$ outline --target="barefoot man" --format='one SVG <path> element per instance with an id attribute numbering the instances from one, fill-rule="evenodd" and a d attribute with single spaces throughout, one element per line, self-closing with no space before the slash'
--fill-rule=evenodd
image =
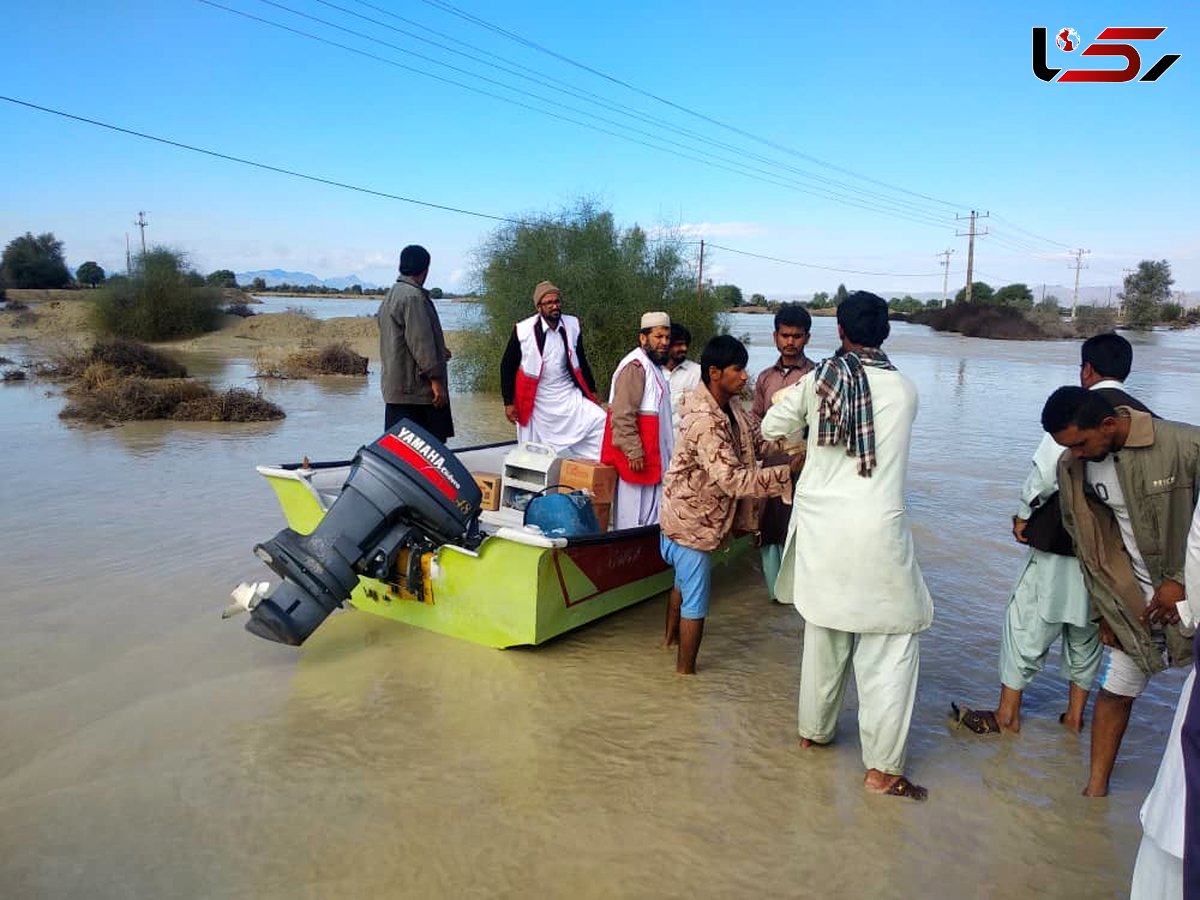
<path id="1" fill-rule="evenodd" d="M 804 748 L 832 742 L 852 661 L 859 695 L 859 723 L 866 788 L 872 792 L 923 800 L 928 792 L 904 776 L 909 727 L 916 694 L 919 664 L 918 635 L 932 624 L 933 605 L 916 560 L 904 497 L 912 426 L 918 406 L 917 390 L 880 348 L 890 331 L 887 302 L 872 293 L 854 292 L 838 306 L 837 319 L 841 349 L 787 391 L 767 412 L 761 427 L 765 438 L 778 439 L 810 426 L 806 463 L 797 485 L 790 526 L 776 587 L 778 598 L 793 601 L 806 621 L 801 668 L 798 729 Z"/>

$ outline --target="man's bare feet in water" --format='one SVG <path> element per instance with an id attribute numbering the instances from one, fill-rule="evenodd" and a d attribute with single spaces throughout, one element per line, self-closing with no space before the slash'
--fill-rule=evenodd
<path id="1" fill-rule="evenodd" d="M 828 746 L 832 741 L 819 742 L 814 740 L 802 737 L 799 741 L 800 747 L 804 749 L 815 748 L 820 748 Z"/>
<path id="2" fill-rule="evenodd" d="M 927 789 L 912 782 L 902 775 L 888 774 L 875 769 L 868 769 L 864 781 L 864 785 L 869 792 L 874 793 L 911 799 L 917 801 L 923 801 L 927 799 L 928 793 Z"/>

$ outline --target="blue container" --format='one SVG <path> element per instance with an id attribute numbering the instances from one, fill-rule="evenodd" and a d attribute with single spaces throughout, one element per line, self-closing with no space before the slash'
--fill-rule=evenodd
<path id="1" fill-rule="evenodd" d="M 530 500 L 524 511 L 524 524 L 537 526 L 547 537 L 572 537 L 599 533 L 601 529 L 589 497 L 583 491 L 573 491 L 569 493 L 541 493 Z"/>

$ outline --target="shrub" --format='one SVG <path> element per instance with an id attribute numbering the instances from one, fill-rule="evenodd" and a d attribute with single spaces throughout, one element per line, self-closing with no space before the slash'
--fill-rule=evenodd
<path id="1" fill-rule="evenodd" d="M 1109 307 L 1077 306 L 1075 312 L 1074 326 L 1076 333 L 1079 337 L 1087 337 L 1112 331 L 1116 325 L 1117 315 L 1116 309 Z"/>
<path id="2" fill-rule="evenodd" d="M 245 301 L 237 301 L 227 305 L 224 310 L 225 314 L 241 317 L 249 317 L 257 314 Z"/>
<path id="3" fill-rule="evenodd" d="M 148 341 L 159 341 L 191 336 L 213 330 L 220 324 L 221 290 L 212 287 L 195 285 L 197 274 L 186 269 L 186 259 L 181 253 L 162 247 L 156 247 L 139 257 L 133 273 L 126 279 L 112 279 L 99 290 L 93 309 L 93 326 L 102 333 Z"/>
<path id="4" fill-rule="evenodd" d="M 266 378 L 303 378 L 315 375 L 339 375 L 366 376 L 368 368 L 368 359 L 355 352 L 346 342 L 336 342 L 317 350 L 304 350 L 293 353 L 278 362 L 265 358 L 257 360 L 256 376 Z"/>
<path id="5" fill-rule="evenodd" d="M 1014 307 L 993 305 L 989 303 L 963 303 L 959 302 L 942 309 L 924 310 L 912 314 L 911 322 L 927 325 L 937 331 L 957 332 L 970 337 L 1016 340 L 1043 339 L 1058 336 L 1041 327 Z"/>
<path id="6" fill-rule="evenodd" d="M 112 373 L 113 377 L 167 378 L 184 378 L 187 374 L 185 367 L 167 355 L 144 344 L 121 338 L 99 339 L 90 349 L 80 352 L 74 350 L 58 354 L 40 367 L 39 375 L 60 380 L 71 380 L 84 377 L 91 368 L 98 366 Z"/>
<path id="7" fill-rule="evenodd" d="M 680 239 L 667 235 L 652 241 L 640 227 L 619 229 L 611 213 L 583 200 L 572 209 L 499 227 L 479 250 L 476 276 L 484 286 L 482 325 L 467 335 L 460 358 L 469 382 L 478 390 L 499 391 L 499 363 L 515 322 L 535 313 L 531 295 L 537 282 L 549 279 L 563 291 L 563 312 L 581 319 L 584 345 L 601 395 L 606 397 L 609 381 L 619 360 L 636 345 L 640 318 L 645 311 L 664 310 L 692 331 L 693 346 L 700 349 L 720 327 L 721 302 L 711 290 L 697 296 L 693 274 L 688 269 Z"/>

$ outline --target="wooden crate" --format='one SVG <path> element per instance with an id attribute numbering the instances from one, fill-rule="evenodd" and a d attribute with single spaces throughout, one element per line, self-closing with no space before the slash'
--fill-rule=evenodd
<path id="1" fill-rule="evenodd" d="M 501 490 L 500 492 L 501 478 L 499 474 L 491 473 L 471 473 L 482 493 L 481 510 L 495 511 L 499 509 Z"/>
<path id="2" fill-rule="evenodd" d="M 614 467 L 591 460 L 573 459 L 563 459 L 558 475 L 558 483 L 577 489 L 586 490 L 591 494 L 595 503 L 610 505 L 614 497 L 617 479 L 617 473 Z"/>
<path id="3" fill-rule="evenodd" d="M 608 531 L 610 526 L 610 522 L 612 503 L 599 503 L 593 502 L 592 506 L 602 531 Z"/>

